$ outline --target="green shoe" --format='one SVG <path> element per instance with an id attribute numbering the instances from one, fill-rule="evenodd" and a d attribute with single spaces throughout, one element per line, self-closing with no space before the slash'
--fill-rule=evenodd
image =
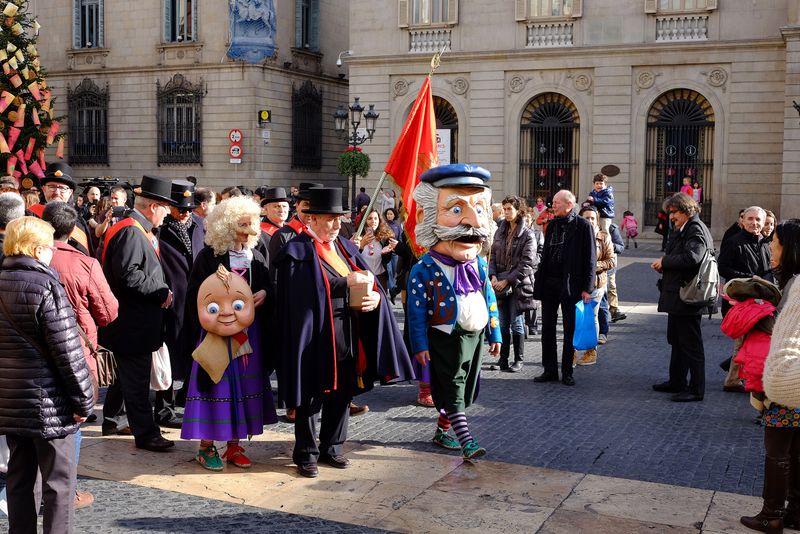
<path id="1" fill-rule="evenodd" d="M 434 438 L 432 439 L 433 443 L 443 448 L 451 450 L 458 450 L 461 448 L 459 442 L 454 438 L 447 434 L 448 433 L 439 428 L 437 428 Z"/>
<path id="2" fill-rule="evenodd" d="M 195 460 L 204 468 L 213 471 L 219 471 L 223 470 L 223 464 L 215 446 L 212 445 L 204 449 L 203 448 L 199 449 Z"/>
<path id="3" fill-rule="evenodd" d="M 463 457 L 468 460 L 473 460 L 481 457 L 486 454 L 486 450 L 478 445 L 476 441 L 472 440 L 466 444 L 463 448 Z"/>

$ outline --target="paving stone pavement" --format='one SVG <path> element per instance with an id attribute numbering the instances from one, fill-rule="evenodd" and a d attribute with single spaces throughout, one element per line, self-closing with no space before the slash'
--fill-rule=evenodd
<path id="1" fill-rule="evenodd" d="M 717 365 L 733 346 L 719 331 L 719 316 L 702 320 L 707 362 L 706 399 L 700 403 L 677 404 L 650 389 L 650 385 L 666 378 L 669 348 L 666 342 L 666 316 L 655 312 L 656 276 L 648 264 L 658 254 L 656 245 L 645 244 L 621 257 L 618 282 L 623 311 L 628 312 L 628 320 L 612 324 L 608 344 L 600 348 L 597 365 L 575 369 L 576 386 L 571 388 L 558 383 L 534 384 L 531 379 L 541 371 L 539 336 L 526 343 L 525 368 L 518 374 L 484 371 L 479 399 L 467 412 L 471 429 L 494 461 L 747 495 L 760 495 L 762 482 L 763 430 L 752 422 L 756 414 L 744 395 L 721 392 L 724 374 Z M 79 486 L 99 497 L 92 507 L 78 511 L 76 532 L 379 532 L 372 529 L 300 515 L 282 513 L 112 481 L 83 479 Z M 356 400 L 370 404 L 370 413 L 351 419 L 349 440 L 355 442 L 439 453 L 430 443 L 435 423 L 434 410 L 415 406 L 416 385 L 407 384 L 378 388 Z M 293 427 L 281 422 L 269 429 L 289 433 Z M 0 530 L 7 529 L 7 522 L 0 518 Z M 201 518 L 213 518 L 213 525 Z"/>

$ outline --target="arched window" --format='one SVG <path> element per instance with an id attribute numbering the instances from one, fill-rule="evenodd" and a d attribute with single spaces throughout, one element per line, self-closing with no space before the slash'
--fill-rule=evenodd
<path id="1" fill-rule="evenodd" d="M 700 191 L 694 194 L 702 207 L 701 218 L 707 225 L 711 222 L 714 113 L 710 103 L 700 94 L 690 89 L 675 89 L 661 95 L 651 106 L 648 116 L 646 150 L 645 185 L 645 205 L 644 224 L 655 225 L 663 200 L 672 194 L 680 191 L 687 177 L 694 192 L 696 183 Z"/>
<path id="2" fill-rule="evenodd" d="M 439 153 L 440 164 L 453 163 L 458 163 L 458 117 L 452 105 L 445 99 L 438 96 L 434 96 L 433 101 L 437 132 L 440 150 L 445 150 L 446 154 Z M 445 161 L 443 156 L 449 156 L 449 161 Z M 445 149 L 449 144 L 449 150 Z"/>
<path id="3" fill-rule="evenodd" d="M 103 90 L 91 80 L 86 78 L 74 89 L 67 87 L 68 114 L 69 163 L 73 165 L 108 164 L 108 84 Z"/>
<path id="4" fill-rule="evenodd" d="M 158 165 L 167 164 L 202 164 L 202 141 L 201 116 L 203 93 L 203 83 L 193 84 L 187 80 L 180 74 L 175 74 L 163 88 L 157 81 L 157 96 L 158 106 L 157 110 L 158 126 Z"/>
<path id="5" fill-rule="evenodd" d="M 519 185 L 520 195 L 530 200 L 538 196 L 550 198 L 560 189 L 572 190 L 577 183 L 579 166 L 579 116 L 576 108 L 572 101 L 563 95 L 555 93 L 544 93 L 533 98 L 528 104 L 522 114 L 520 129 L 520 162 Z"/>

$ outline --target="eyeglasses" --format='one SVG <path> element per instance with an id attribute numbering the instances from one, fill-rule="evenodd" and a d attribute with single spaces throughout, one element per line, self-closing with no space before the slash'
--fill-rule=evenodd
<path id="1" fill-rule="evenodd" d="M 185 214 L 192 211 L 192 209 L 188 208 L 177 208 L 178 212 L 182 214 Z"/>
<path id="2" fill-rule="evenodd" d="M 69 192 L 73 189 L 72 188 L 66 185 L 47 184 L 45 187 L 50 190 L 53 191 L 65 192 Z"/>

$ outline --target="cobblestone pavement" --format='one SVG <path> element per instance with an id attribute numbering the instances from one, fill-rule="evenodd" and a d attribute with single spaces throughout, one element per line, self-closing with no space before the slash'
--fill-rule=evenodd
<path id="1" fill-rule="evenodd" d="M 764 431 L 753 423 L 755 414 L 744 394 L 722 393 L 723 372 L 717 364 L 726 357 L 733 343 L 719 332 L 719 316 L 702 320 L 706 354 L 707 385 L 704 403 L 673 404 L 666 395 L 651 391 L 650 384 L 666 379 L 669 350 L 666 340 L 666 316 L 655 311 L 656 277 L 648 265 L 658 254 L 656 245 L 644 244 L 620 258 L 618 284 L 623 308 L 629 318 L 612 325 L 608 344 L 600 348 L 598 365 L 575 369 L 576 386 L 569 388 L 558 383 L 534 384 L 531 379 L 541 371 L 539 336 L 526 343 L 524 371 L 514 374 L 486 370 L 482 376 L 480 398 L 467 412 L 472 432 L 489 451 L 489 459 L 503 462 L 750 495 L 761 494 Z M 316 518 L 270 511 L 117 482 L 83 479 L 79 486 L 99 497 L 94 506 L 77 512 L 77 532 L 371 532 L 375 530 Z M 433 409 L 415 406 L 416 385 L 405 384 L 378 388 L 356 400 L 370 405 L 370 413 L 351 419 L 350 441 L 438 453 L 430 443 L 435 423 Z M 280 422 L 270 430 L 292 432 L 292 426 Z M 0 518 L 0 530 L 7 529 L 7 522 Z M 202 518 L 213 518 L 213 528 Z"/>

